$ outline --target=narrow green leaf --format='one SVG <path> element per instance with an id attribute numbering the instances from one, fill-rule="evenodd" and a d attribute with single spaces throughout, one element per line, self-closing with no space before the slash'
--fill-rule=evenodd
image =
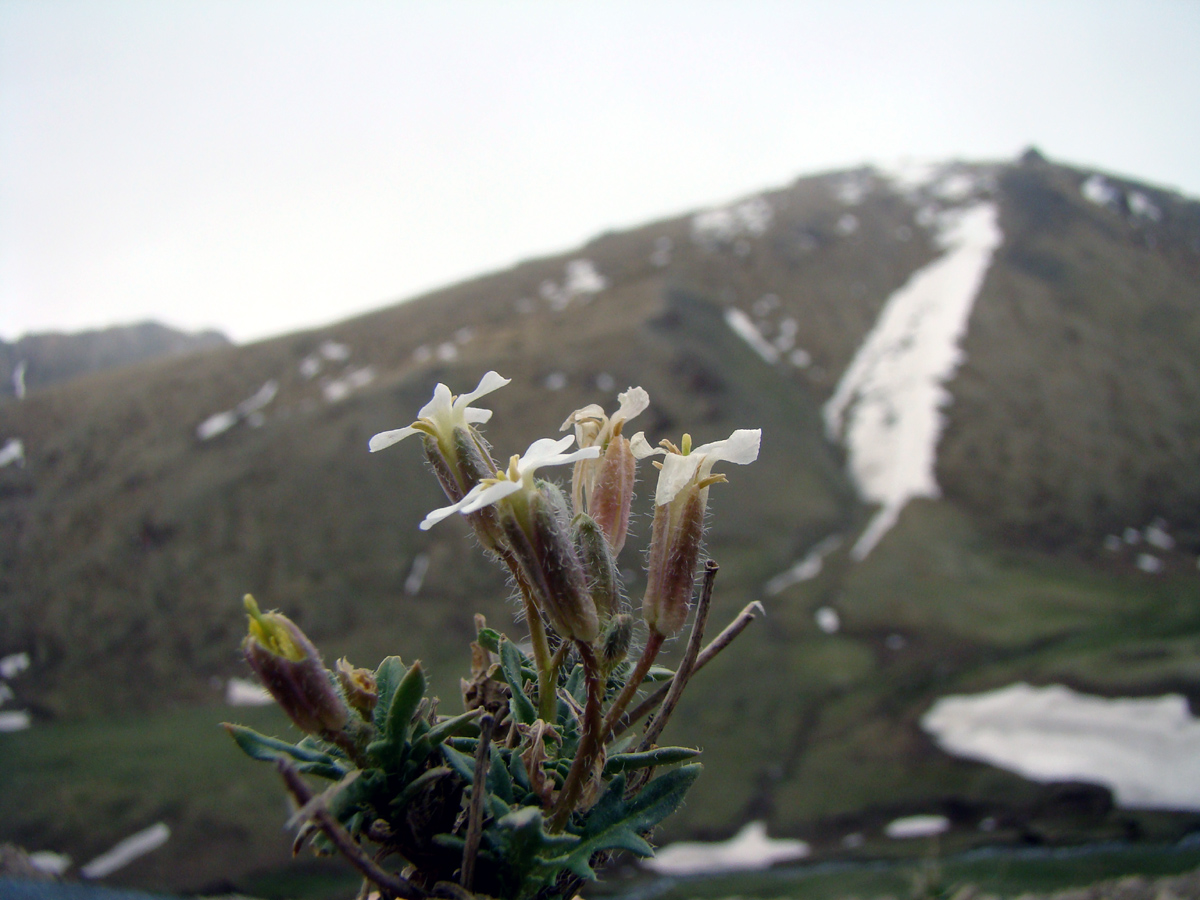
<path id="1" fill-rule="evenodd" d="M 378 730 L 383 731 L 386 721 L 386 717 L 396 690 L 407 671 L 399 656 L 388 656 L 380 664 L 375 673 L 378 700 L 373 714 L 374 724 Z"/>
<path id="2" fill-rule="evenodd" d="M 470 785 L 474 780 L 474 757 L 458 750 L 447 744 L 441 744 L 441 751 L 448 765 L 452 769 Z"/>
<path id="3" fill-rule="evenodd" d="M 501 646 L 501 663 L 503 673 L 512 693 L 511 707 L 515 720 L 522 724 L 532 724 L 537 718 L 536 709 L 524 691 L 524 675 L 522 671 L 521 656 L 514 643 L 506 639 Z"/>
<path id="4" fill-rule="evenodd" d="M 502 757 L 502 751 L 494 745 L 490 754 L 490 767 L 487 779 L 487 789 L 493 795 L 502 799 L 509 804 L 514 803 L 514 793 L 512 779 Z"/>
<path id="5" fill-rule="evenodd" d="M 661 747 L 649 751 L 615 754 L 609 757 L 604 768 L 604 776 L 609 777 L 621 772 L 644 768 L 669 765 L 690 759 L 700 755 L 700 750 L 680 747 Z"/>
<path id="6" fill-rule="evenodd" d="M 261 761 L 273 762 L 281 758 L 288 758 L 301 764 L 297 768 L 300 772 L 337 780 L 343 776 L 346 770 L 340 767 L 335 759 L 326 753 L 291 744 L 281 740 L 263 735 L 247 727 L 229 723 L 222 724 L 242 751 L 252 758 Z"/>
<path id="7" fill-rule="evenodd" d="M 493 653 L 500 653 L 500 645 L 504 638 L 502 634 L 494 629 L 490 628 L 483 628 L 477 633 L 476 641 L 485 649 Z"/>
<path id="8" fill-rule="evenodd" d="M 395 689 L 389 707 L 383 732 L 384 738 L 398 752 L 408 740 L 410 726 L 421 701 L 424 697 L 426 681 L 419 661 L 413 663 Z"/>

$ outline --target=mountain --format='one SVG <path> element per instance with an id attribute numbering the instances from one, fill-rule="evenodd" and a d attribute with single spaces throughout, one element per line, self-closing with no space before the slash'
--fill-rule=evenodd
<path id="1" fill-rule="evenodd" d="M 173 828 L 172 842 L 126 871 L 130 883 L 195 889 L 285 864 L 278 786 L 225 745 L 217 720 L 269 721 L 267 710 L 220 710 L 226 679 L 247 675 L 238 657 L 244 592 L 298 620 L 327 654 L 369 666 L 388 653 L 423 659 L 446 706 L 454 704 L 477 609 L 505 629 L 514 613 L 502 575 L 479 558 L 459 521 L 421 532 L 416 523 L 444 500 L 409 443 L 368 455 L 371 434 L 409 424 L 438 381 L 465 392 L 490 368 L 513 380 L 487 399 L 495 414 L 485 429 L 500 458 L 554 434 L 569 411 L 642 384 L 653 406 L 633 424 L 653 441 L 690 432 L 700 443 L 761 426 L 762 456 L 712 490 L 709 552 L 720 564 L 712 622 L 722 624 L 755 599 L 768 613 L 696 680 L 669 737 L 705 748 L 706 773 L 666 835 L 718 837 L 757 817 L 774 833 L 807 839 L 818 853 L 889 851 L 883 825 L 910 812 L 945 815 L 953 827 L 944 844 L 1177 835 L 1200 824 L 1195 812 L 1142 812 L 1094 784 L 1037 782 L 944 752 L 921 722 L 939 698 L 1030 682 L 1110 697 L 1179 693 L 1200 703 L 1200 570 L 1200 203 L 1128 179 L 1054 164 L 1032 151 L 1015 162 L 853 170 L 802 178 L 784 189 L 593 240 L 572 254 L 532 261 L 328 328 L 96 373 L 0 404 L 0 441 L 20 440 L 25 464 L 0 467 L 0 654 L 29 653 L 30 669 L 9 682 L 33 727 L 0 737 L 14 755 L 0 809 L 10 836 L 32 849 L 66 849 L 79 859 L 161 818 Z M 625 566 L 637 572 L 653 490 L 643 481 Z"/>
<path id="2" fill-rule="evenodd" d="M 102 370 L 133 364 L 163 356 L 178 356 L 231 344 L 225 336 L 215 331 L 188 333 L 153 322 L 73 333 L 31 333 L 11 342 L 0 341 L 0 384 L 6 385 L 3 395 L 13 396 Z"/>

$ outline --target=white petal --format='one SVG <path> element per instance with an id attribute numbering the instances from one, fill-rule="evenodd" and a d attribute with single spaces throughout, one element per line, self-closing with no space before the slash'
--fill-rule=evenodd
<path id="1" fill-rule="evenodd" d="M 484 374 L 474 391 L 459 396 L 454 404 L 455 408 L 462 409 L 475 399 L 490 393 L 510 383 L 511 379 L 504 378 L 494 371 L 490 371 Z"/>
<path id="2" fill-rule="evenodd" d="M 564 422 L 560 428 L 560 431 L 565 431 L 578 422 L 589 419 L 595 419 L 602 420 L 606 417 L 603 408 L 597 404 L 590 404 L 573 412 Z"/>
<path id="3" fill-rule="evenodd" d="M 666 450 L 662 448 L 657 448 L 651 447 L 645 438 L 643 432 L 639 432 L 634 435 L 630 442 L 631 451 L 636 459 L 643 459 L 654 454 L 666 454 Z"/>
<path id="4" fill-rule="evenodd" d="M 575 435 L 569 435 L 558 440 L 547 438 L 538 439 L 532 443 L 521 457 L 518 463 L 518 469 L 523 473 L 533 470 L 542 465 L 554 464 L 551 460 L 558 456 L 575 442 Z"/>
<path id="5" fill-rule="evenodd" d="M 706 456 L 710 464 L 720 460 L 742 465 L 748 464 L 756 460 L 759 454 L 761 435 L 761 429 L 738 429 L 728 439 L 715 442 L 693 449 L 692 454 Z"/>
<path id="6" fill-rule="evenodd" d="M 370 452 L 376 452 L 392 445 L 414 434 L 419 433 L 417 429 L 409 426 L 404 428 L 382 432 L 375 435 L 369 440 L 369 448 Z"/>
<path id="7" fill-rule="evenodd" d="M 698 468 L 705 458 L 695 452 L 686 456 L 674 453 L 667 453 L 664 458 L 658 481 L 655 501 L 656 505 L 663 505 L 671 502 L 675 497 L 692 479 Z"/>
<path id="8" fill-rule="evenodd" d="M 493 414 L 494 411 L 480 408 L 468 407 L 463 410 L 463 415 L 464 421 L 470 424 L 480 424 L 488 422 Z"/>
<path id="9" fill-rule="evenodd" d="M 428 530 L 434 525 L 457 512 L 461 511 L 467 505 L 474 500 L 475 488 L 459 501 L 452 505 L 436 509 L 430 512 L 419 525 L 420 530 Z"/>
<path id="10" fill-rule="evenodd" d="M 628 421 L 647 409 L 650 402 L 649 393 L 639 386 L 630 388 L 618 396 L 619 407 L 612 417 L 614 422 L 620 420 Z"/>
<path id="11" fill-rule="evenodd" d="M 461 510 L 463 514 L 474 512 L 486 506 L 493 504 L 507 496 L 520 491 L 523 483 L 501 480 L 487 486 L 476 492 L 475 488 L 464 500 Z"/>
<path id="12" fill-rule="evenodd" d="M 442 383 L 437 383 L 432 399 L 419 410 L 417 419 L 430 419 L 436 421 L 442 415 L 450 411 L 452 407 L 452 395 L 449 387 Z"/>

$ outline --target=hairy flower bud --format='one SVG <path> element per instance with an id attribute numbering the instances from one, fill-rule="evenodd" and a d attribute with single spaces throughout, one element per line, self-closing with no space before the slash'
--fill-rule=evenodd
<path id="1" fill-rule="evenodd" d="M 602 635 L 601 644 L 601 650 L 604 667 L 606 671 L 611 671 L 625 659 L 632 644 L 633 630 L 633 617 L 628 614 L 620 614 L 613 617 Z"/>
<path id="2" fill-rule="evenodd" d="M 703 491 L 693 485 L 685 489 L 669 503 L 656 507 L 649 558 L 647 587 L 643 603 L 643 614 L 649 629 L 669 637 L 678 632 L 683 626 L 689 611 L 702 539 L 705 508 Z"/>
<path id="3" fill-rule="evenodd" d="M 572 533 L 576 550 L 587 577 L 591 595 L 594 602 L 601 627 L 605 627 L 610 619 L 618 610 L 620 599 L 617 565 L 614 558 L 616 550 L 612 548 L 600 525 L 590 516 L 581 512 L 572 522 Z"/>
<path id="4" fill-rule="evenodd" d="M 600 464 L 590 496 L 589 513 L 603 531 L 614 554 L 619 554 L 626 541 L 634 483 L 636 478 L 636 460 L 630 448 L 629 440 L 618 433 L 609 442 Z"/>
<path id="5" fill-rule="evenodd" d="M 249 617 L 249 633 L 242 643 L 246 660 L 283 710 L 303 732 L 320 736 L 341 732 L 350 721 L 350 712 L 313 644 L 295 623 L 280 613 L 262 613 L 253 597 L 247 593 L 243 601 Z"/>

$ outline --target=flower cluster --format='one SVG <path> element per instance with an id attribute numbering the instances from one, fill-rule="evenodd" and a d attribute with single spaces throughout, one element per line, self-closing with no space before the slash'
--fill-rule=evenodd
<path id="1" fill-rule="evenodd" d="M 595 877 L 591 865 L 619 848 L 647 855 L 653 851 L 641 835 L 678 804 L 700 767 L 682 766 L 650 779 L 655 768 L 690 759 L 697 751 L 657 747 L 656 739 L 695 668 L 715 565 L 710 563 L 687 651 L 669 686 L 652 692 L 630 713 L 666 639 L 682 631 L 689 617 L 703 540 L 709 488 L 727 479 L 712 469 L 721 461 L 745 466 L 759 456 L 760 430 L 737 430 L 727 439 L 693 447 L 690 435 L 652 447 L 642 432 L 626 437 L 626 425 L 650 406 L 649 394 L 639 386 L 623 392 L 612 415 L 596 404 L 574 411 L 561 426 L 567 437 L 538 439 L 500 465 L 477 429 L 493 412 L 470 404 L 510 383 L 494 371 L 486 373 L 473 391 L 456 396 L 442 383 L 411 425 L 372 436 L 372 453 L 417 435 L 449 503 L 425 515 L 422 531 L 458 514 L 466 519 L 488 553 L 506 567 L 518 591 L 529 633 L 527 654 L 479 618 L 470 680 L 463 680 L 464 713 L 442 718 L 426 698 L 420 662 L 406 668 L 391 656 L 372 672 L 339 660 L 335 674 L 326 669 L 316 649 L 295 623 L 278 613 L 263 613 L 249 596 L 245 657 L 291 719 L 308 736 L 295 747 L 237 726 L 227 726 L 248 755 L 276 762 L 308 821 L 298 840 L 309 836 L 344 855 L 386 896 L 422 898 L 454 879 L 456 890 L 516 898 L 571 896 L 581 879 Z M 623 594 L 618 559 L 627 541 L 638 462 L 654 456 L 658 472 L 639 640 L 635 616 Z M 658 713 L 633 752 L 620 733 L 658 706 Z M 312 794 L 299 776 L 305 773 L 338 781 L 327 802 Z M 573 463 L 570 489 L 564 491 L 538 473 Z M 406 878 L 387 872 L 376 862 L 395 853 L 407 862 Z M 747 607 L 730 639 L 754 617 Z"/>

